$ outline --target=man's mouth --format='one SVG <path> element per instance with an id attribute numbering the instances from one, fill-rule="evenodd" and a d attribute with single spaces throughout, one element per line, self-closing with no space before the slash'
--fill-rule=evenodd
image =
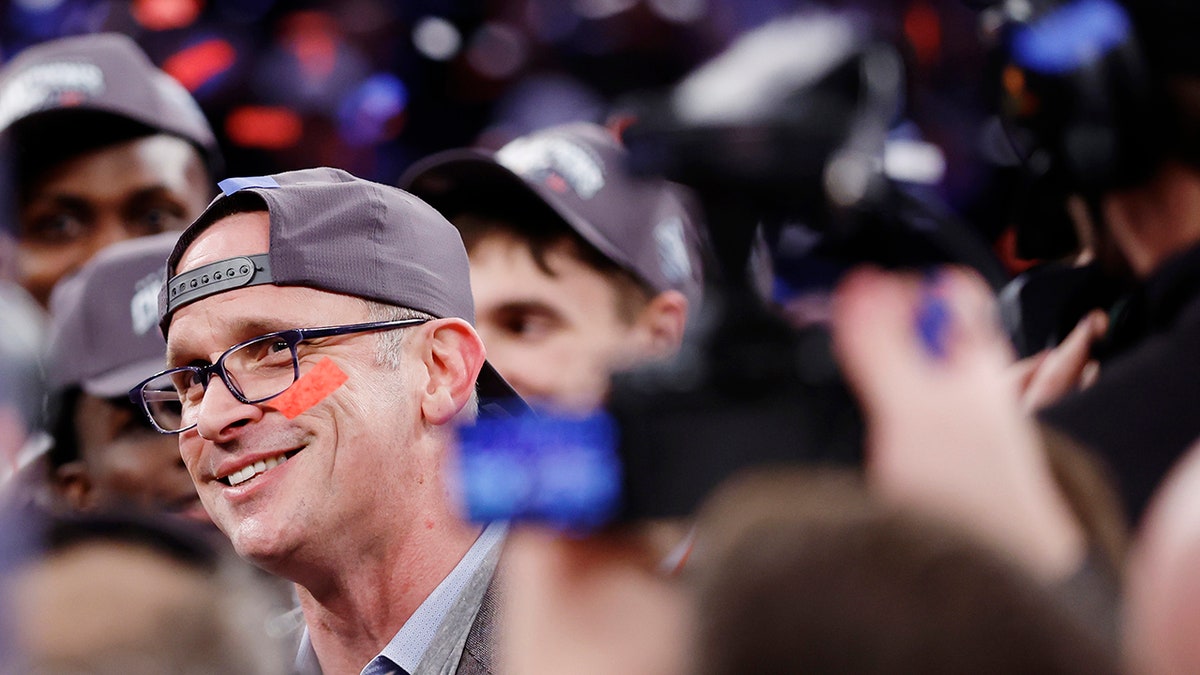
<path id="1" fill-rule="evenodd" d="M 228 486 L 236 486 L 246 482 L 282 464 L 296 454 L 300 450 L 292 450 L 254 463 L 223 477 L 218 477 L 218 481 Z"/>

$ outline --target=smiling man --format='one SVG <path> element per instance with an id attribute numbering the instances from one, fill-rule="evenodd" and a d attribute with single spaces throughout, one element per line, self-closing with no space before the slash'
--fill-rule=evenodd
<path id="1" fill-rule="evenodd" d="M 307 627 L 299 669 L 329 673 L 490 673 L 491 580 L 504 530 L 496 524 L 482 530 L 459 519 L 445 480 L 456 422 L 473 417 L 477 401 L 512 392 L 489 365 L 475 330 L 466 254 L 456 230 L 430 207 L 403 191 L 358 179 L 339 170 L 323 168 L 221 182 L 223 193 L 182 235 L 167 264 L 168 281 L 158 299 L 170 369 L 136 387 L 133 393 L 161 431 L 179 434 L 180 451 L 206 509 L 242 556 L 296 584 Z"/>
<path id="2" fill-rule="evenodd" d="M 221 164 L 217 142 L 201 110 L 183 86 L 155 66 L 130 37 L 118 34 L 97 34 L 64 38 L 28 47 L 0 69 L 0 136 L 6 144 L 7 161 L 12 163 L 17 201 L 17 280 L 43 305 L 57 280 L 76 270 L 105 245 L 129 238 L 184 228 L 203 209 L 211 195 L 212 173 Z"/>

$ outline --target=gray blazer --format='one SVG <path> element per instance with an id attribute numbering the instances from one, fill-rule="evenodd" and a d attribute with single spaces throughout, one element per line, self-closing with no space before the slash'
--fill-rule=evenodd
<path id="1" fill-rule="evenodd" d="M 493 675 L 495 650 L 493 627 L 501 596 L 501 587 L 496 572 L 503 543 L 493 547 L 447 614 L 413 675 Z"/>

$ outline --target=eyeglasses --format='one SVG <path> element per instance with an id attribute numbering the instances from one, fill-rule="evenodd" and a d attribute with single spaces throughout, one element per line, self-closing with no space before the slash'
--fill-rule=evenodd
<path id="1" fill-rule="evenodd" d="M 169 434 L 180 433 L 196 426 L 199 407 L 214 373 L 220 378 L 238 401 L 247 404 L 258 404 L 283 394 L 300 376 L 297 346 L 306 340 L 366 332 L 410 327 L 427 322 L 425 317 L 399 320 L 285 330 L 259 336 L 230 347 L 214 363 L 203 366 L 186 366 L 170 369 L 146 379 L 131 389 L 129 395 L 134 404 L 141 409 L 160 433 Z"/>

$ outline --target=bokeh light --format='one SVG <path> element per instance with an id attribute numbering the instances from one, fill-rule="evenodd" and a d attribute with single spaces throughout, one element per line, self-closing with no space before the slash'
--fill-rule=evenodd
<path id="1" fill-rule="evenodd" d="M 423 56 L 436 61 L 446 61 L 454 57 L 460 50 L 462 43 L 462 36 L 459 30 L 449 21 L 440 17 L 427 16 L 419 20 L 414 27 L 412 35 L 414 45 Z"/>
<path id="2" fill-rule="evenodd" d="M 138 23 L 145 28 L 155 31 L 161 31 L 184 28 L 195 22 L 200 15 L 204 4 L 201 0 L 134 0 L 131 7 L 131 14 Z"/>

